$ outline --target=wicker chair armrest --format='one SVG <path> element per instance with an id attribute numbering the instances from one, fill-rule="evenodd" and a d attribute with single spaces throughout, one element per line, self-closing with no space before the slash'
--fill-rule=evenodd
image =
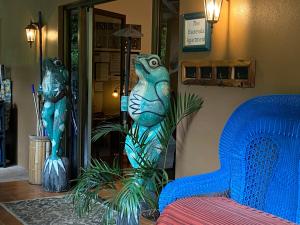
<path id="1" fill-rule="evenodd" d="M 229 189 L 229 183 L 230 177 L 228 173 L 224 170 L 220 170 L 207 174 L 191 176 L 176 179 L 165 186 L 160 195 L 159 200 L 159 209 L 161 213 L 167 205 L 179 199 L 188 197 L 204 195 L 222 195 L 227 193 Z"/>

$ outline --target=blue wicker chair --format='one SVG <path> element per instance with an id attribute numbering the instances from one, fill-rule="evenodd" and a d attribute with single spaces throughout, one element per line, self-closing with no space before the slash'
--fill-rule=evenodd
<path id="1" fill-rule="evenodd" d="M 300 190 L 299 186 L 300 156 L 300 95 L 273 95 L 254 98 L 244 103 L 236 109 L 228 121 L 224 129 L 220 140 L 219 149 L 219 156 L 221 164 L 221 168 L 217 171 L 208 174 L 179 178 L 169 183 L 163 190 L 160 196 L 159 203 L 161 213 L 167 205 L 181 198 L 221 193 L 228 193 L 231 199 L 243 205 L 267 212 L 290 221 L 300 223 Z"/>

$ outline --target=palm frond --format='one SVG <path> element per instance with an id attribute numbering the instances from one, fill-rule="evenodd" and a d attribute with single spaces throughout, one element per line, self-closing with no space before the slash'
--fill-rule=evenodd
<path id="1" fill-rule="evenodd" d="M 105 123 L 96 127 L 92 132 L 92 141 L 94 142 L 110 133 L 111 132 L 118 132 L 124 135 L 127 135 L 129 131 L 128 130 L 128 129 L 124 127 L 120 124 L 109 123 Z"/>
<path id="2" fill-rule="evenodd" d="M 71 192 L 71 193 L 68 197 L 71 199 L 75 207 L 75 210 L 80 217 L 90 212 L 95 204 L 100 200 L 98 194 L 100 190 L 104 188 L 111 189 L 116 189 L 115 184 L 116 180 L 123 178 L 119 167 L 110 168 L 106 162 L 101 161 L 93 160 L 89 168 L 83 171 L 82 175 L 79 177 L 78 182 Z"/>
<path id="3" fill-rule="evenodd" d="M 94 142 L 112 132 L 118 132 L 129 138 L 134 146 L 138 149 L 144 149 L 146 145 L 147 145 L 152 141 L 149 137 L 149 130 L 147 130 L 140 135 L 140 129 L 139 125 L 134 126 L 134 129 L 129 129 L 125 127 L 124 128 L 121 124 L 105 123 L 104 124 L 100 125 L 93 130 L 92 135 L 92 141 Z"/>
<path id="4" fill-rule="evenodd" d="M 121 219 L 124 218 L 129 222 L 131 219 L 138 220 L 142 204 L 152 209 L 157 209 L 158 205 L 158 197 L 162 189 L 168 182 L 168 175 L 165 170 L 157 167 L 157 160 L 152 158 L 152 151 L 160 150 L 164 155 L 165 162 L 170 138 L 176 127 L 181 120 L 187 116 L 198 111 L 202 106 L 203 100 L 195 94 L 185 94 L 183 95 L 178 95 L 177 100 L 172 99 L 170 108 L 165 118 L 161 123 L 161 129 L 155 139 L 150 137 L 150 130 L 141 131 L 139 126 L 135 124 L 132 129 L 125 128 L 119 124 L 106 123 L 96 128 L 93 132 L 92 140 L 95 141 L 111 132 L 119 132 L 130 139 L 131 143 L 124 143 L 134 153 L 132 157 L 138 163 L 138 168 L 132 168 L 120 169 L 116 164 L 110 167 L 104 162 L 94 160 L 89 168 L 85 170 L 78 180 L 78 183 L 73 190 L 71 195 L 76 211 L 79 215 L 83 215 L 89 212 L 92 208 L 95 202 L 99 201 L 98 193 L 101 188 L 111 188 L 114 194 L 102 202 L 106 207 L 104 215 L 105 224 L 111 224 L 117 213 Z M 121 190 L 116 189 L 116 182 L 123 184 Z"/>
<path id="5" fill-rule="evenodd" d="M 131 140 L 131 144 L 134 146 L 129 145 L 126 141 L 125 145 L 129 148 L 130 148 L 136 157 L 134 159 L 138 164 L 143 165 L 150 166 L 151 162 L 151 160 L 146 160 L 146 154 L 149 154 L 148 149 L 153 147 L 154 149 L 155 145 L 153 139 L 154 138 L 149 138 L 149 136 L 150 130 L 148 129 L 143 132 L 142 131 L 140 135 L 140 129 L 139 125 L 136 125 L 131 129 L 124 128 L 122 125 L 118 124 L 108 123 L 106 123 L 99 126 L 93 130 L 92 135 L 92 141 L 94 142 L 110 133 L 111 132 L 119 132 Z"/>
<path id="6" fill-rule="evenodd" d="M 155 209 L 159 206 L 157 205 L 158 199 L 158 194 L 159 190 L 157 190 L 158 187 L 162 188 L 168 181 L 167 174 L 158 169 L 154 169 L 151 173 L 148 171 L 138 168 L 140 169 L 129 169 L 125 176 L 126 178 L 122 179 L 122 189 L 111 199 L 106 202 L 107 209 L 110 209 L 105 213 L 106 221 L 110 221 L 112 220 L 111 216 L 114 216 L 108 211 L 112 210 L 116 211 L 121 219 L 121 220 L 125 218 L 128 222 L 132 220 L 138 221 L 142 206 L 145 206 L 152 209 Z"/>
<path id="7" fill-rule="evenodd" d="M 202 106 L 203 102 L 202 98 L 194 94 L 186 94 L 186 92 L 183 96 L 179 94 L 176 99 L 172 99 L 171 102 L 171 106 L 165 118 L 161 123 L 161 130 L 158 135 L 158 138 L 162 146 L 162 151 L 166 151 L 168 148 L 169 141 L 173 132 L 180 121 L 191 114 L 200 110 Z"/>
<path id="8" fill-rule="evenodd" d="M 151 153 L 157 149 L 157 141 L 151 139 L 143 144 L 139 144 L 137 143 L 133 146 L 126 142 L 125 145 L 135 154 L 130 155 L 131 158 L 136 162 L 139 167 L 150 168 L 155 166 L 157 162 L 155 161 L 151 158 L 152 154 Z M 146 133 L 145 131 L 144 135 Z"/>

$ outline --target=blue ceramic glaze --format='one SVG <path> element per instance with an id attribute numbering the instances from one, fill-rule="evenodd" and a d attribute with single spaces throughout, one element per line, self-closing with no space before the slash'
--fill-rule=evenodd
<path id="1" fill-rule="evenodd" d="M 161 128 L 160 123 L 165 117 L 170 105 L 170 80 L 168 71 L 162 64 L 158 55 L 138 55 L 135 61 L 135 70 L 139 80 L 135 87 L 132 90 L 129 97 L 128 106 L 128 110 L 129 114 L 134 121 L 132 129 L 136 129 L 137 125 L 139 128 L 139 137 L 141 138 L 144 132 L 149 131 L 147 142 L 153 141 L 146 151 L 147 158 L 154 162 L 158 162 L 160 153 L 160 146 L 156 138 L 158 133 Z M 135 159 L 137 159 L 136 153 L 141 151 L 137 146 L 134 146 L 129 135 L 126 139 L 126 145 L 125 149 L 130 162 L 134 168 L 139 168 L 138 164 Z"/>

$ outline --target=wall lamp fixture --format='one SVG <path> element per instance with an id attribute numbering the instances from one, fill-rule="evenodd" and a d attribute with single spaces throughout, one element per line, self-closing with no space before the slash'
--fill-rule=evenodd
<path id="1" fill-rule="evenodd" d="M 25 27 L 27 39 L 28 44 L 29 42 L 30 48 L 32 47 L 32 43 L 35 42 L 36 37 L 36 33 L 37 29 L 35 25 L 31 22 L 30 23 L 30 24 Z"/>
<path id="2" fill-rule="evenodd" d="M 206 20 L 211 24 L 211 27 L 213 27 L 213 24 L 217 23 L 219 19 L 221 11 L 222 5 L 223 0 L 204 0 L 204 4 Z"/>
<path id="3" fill-rule="evenodd" d="M 43 25 L 42 22 L 42 14 L 40 10 L 38 13 L 38 21 L 36 22 L 30 21 L 30 22 L 25 28 L 26 33 L 27 41 L 29 44 L 30 48 L 31 48 L 33 43 L 36 41 L 36 36 L 38 30 L 39 36 L 39 50 L 40 72 L 40 82 L 42 82 L 42 44 L 42 29 Z"/>

